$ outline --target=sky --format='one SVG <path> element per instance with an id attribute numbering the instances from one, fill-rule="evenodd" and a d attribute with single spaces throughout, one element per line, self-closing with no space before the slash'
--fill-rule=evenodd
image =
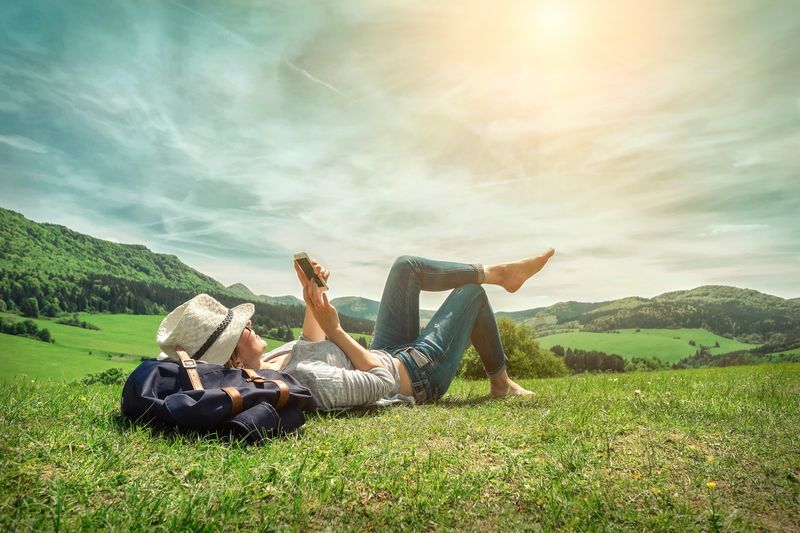
<path id="1" fill-rule="evenodd" d="M 555 247 L 556 257 L 515 295 L 487 287 L 494 310 L 520 310 L 569 300 L 600 301 L 630 296 L 648 297 L 707 284 L 741 286 L 788 298 L 800 296 L 800 6 L 796 1 L 691 0 L 527 1 L 196 1 L 10 1 L 0 4 L 0 204 L 38 222 L 58 223 L 103 239 L 145 245 L 156 252 L 176 255 L 185 263 L 227 285 L 241 281 L 259 295 L 302 295 L 290 262 L 293 252 L 307 251 L 331 270 L 331 297 L 357 295 L 378 300 L 392 260 L 401 253 L 484 265 L 510 261 Z M 422 306 L 435 309 L 445 294 L 424 294 Z"/>

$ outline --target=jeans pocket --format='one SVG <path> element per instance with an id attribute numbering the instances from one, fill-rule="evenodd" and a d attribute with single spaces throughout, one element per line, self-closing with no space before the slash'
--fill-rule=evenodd
<path id="1" fill-rule="evenodd" d="M 412 358 L 419 369 L 422 369 L 426 367 L 431 364 L 431 360 L 428 356 L 421 352 L 413 348 L 408 348 L 407 351 L 410 357 Z"/>

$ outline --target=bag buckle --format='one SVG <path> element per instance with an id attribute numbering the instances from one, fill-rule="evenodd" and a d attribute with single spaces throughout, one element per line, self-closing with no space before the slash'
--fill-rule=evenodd
<path id="1" fill-rule="evenodd" d="M 195 361 L 191 359 L 187 359 L 189 360 L 181 360 L 182 366 L 187 369 L 193 369 L 197 367 L 196 361 Z"/>

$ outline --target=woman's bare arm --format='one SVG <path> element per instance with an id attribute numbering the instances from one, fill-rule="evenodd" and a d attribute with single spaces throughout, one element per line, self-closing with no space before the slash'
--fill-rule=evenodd
<path id="1" fill-rule="evenodd" d="M 373 353 L 363 347 L 341 328 L 337 310 L 329 302 L 326 293 L 320 290 L 315 283 L 309 282 L 304 285 L 304 299 L 307 305 L 307 309 L 311 309 L 316 321 L 328 338 L 343 350 L 350 360 L 356 370 L 365 371 L 380 367 L 385 368 L 378 357 Z"/>
<path id="2" fill-rule="evenodd" d="M 308 340 L 315 342 L 325 340 L 326 335 L 314 317 L 313 313 L 307 304 L 306 307 L 302 333 Z"/>

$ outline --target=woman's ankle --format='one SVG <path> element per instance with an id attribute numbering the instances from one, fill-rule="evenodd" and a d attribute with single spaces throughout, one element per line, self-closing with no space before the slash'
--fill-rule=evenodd
<path id="1" fill-rule="evenodd" d="M 494 285 L 500 285 L 504 278 L 503 279 L 504 264 L 496 264 L 492 265 L 484 265 L 484 283 Z"/>

